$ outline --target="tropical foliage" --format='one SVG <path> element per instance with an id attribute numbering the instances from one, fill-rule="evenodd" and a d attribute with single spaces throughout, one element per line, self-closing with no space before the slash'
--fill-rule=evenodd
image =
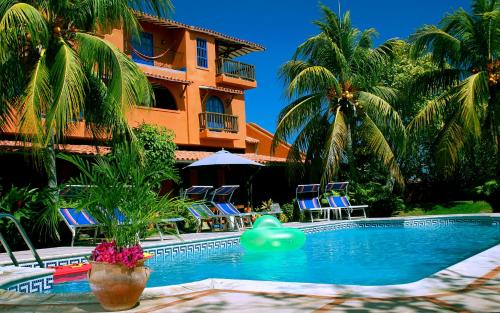
<path id="1" fill-rule="evenodd" d="M 97 138 L 106 138 L 111 134 L 118 140 L 131 133 L 125 117 L 128 110 L 137 103 L 146 104 L 153 102 L 153 93 L 145 76 L 128 57 L 99 34 L 121 27 L 130 35 L 137 34 L 140 26 L 130 5 L 143 8 L 158 14 L 166 14 L 171 8 L 169 0 L 92 0 L 70 1 L 50 0 L 32 1 L 0 0 L 0 75 L 5 78 L 0 85 L 0 124 L 10 123 L 17 127 L 25 140 L 31 142 L 35 152 L 61 141 L 74 122 L 84 119 L 87 127 Z M 49 157 L 49 177 L 54 185 L 55 159 L 53 153 Z"/>
<path id="2" fill-rule="evenodd" d="M 411 36 L 412 48 L 411 53 L 414 58 L 428 53 L 436 68 L 430 69 L 418 77 L 412 85 L 413 93 L 433 96 L 433 100 L 427 103 L 409 125 L 410 133 L 414 136 L 420 136 L 436 125 L 440 125 L 439 130 L 432 143 L 432 149 L 435 161 L 446 175 L 452 174 L 458 163 L 476 150 L 478 144 L 494 147 L 490 153 L 497 156 L 497 175 L 500 170 L 500 160 L 498 156 L 500 93 L 500 2 L 496 0 L 475 0 L 470 12 L 460 9 L 453 13 L 445 16 L 437 26 L 431 25 L 424 26 Z"/>
<path id="3" fill-rule="evenodd" d="M 78 208 L 87 210 L 97 221 L 101 225 L 107 241 L 114 241 L 118 247 L 130 247 L 138 244 L 139 236 L 144 235 L 151 224 L 158 222 L 165 218 L 171 217 L 178 208 L 185 208 L 183 201 L 159 195 L 156 191 L 156 187 L 161 181 L 174 175 L 171 167 L 169 171 L 164 168 L 160 170 L 145 165 L 139 154 L 128 145 L 119 145 L 112 157 L 101 156 L 93 163 L 76 156 L 65 155 L 60 157 L 73 164 L 80 170 L 81 174 L 77 177 L 72 178 L 68 183 L 72 185 L 83 185 L 88 187 L 83 189 L 75 195 Z"/>
<path id="4" fill-rule="evenodd" d="M 380 73 L 393 57 L 395 48 L 400 43 L 396 40 L 390 40 L 373 49 L 372 42 L 376 34 L 374 28 L 361 31 L 352 26 L 349 11 L 342 17 L 338 16 L 327 7 L 322 5 L 323 19 L 315 22 L 321 33 L 308 39 L 297 48 L 292 60 L 283 65 L 280 72 L 286 84 L 286 96 L 292 101 L 280 113 L 276 132 L 273 143 L 275 147 L 279 142 L 290 139 L 294 140 L 288 158 L 292 163 L 305 159 L 305 163 L 311 171 L 313 181 L 320 176 L 324 182 L 333 178 L 342 164 L 347 164 L 350 171 L 350 178 L 355 179 L 353 149 L 360 146 L 385 166 L 386 171 L 400 185 L 405 184 L 398 162 L 398 157 L 405 149 L 405 127 L 398 113 L 391 105 L 396 100 L 396 90 L 382 84 Z"/>
<path id="5" fill-rule="evenodd" d="M 175 151 L 177 148 L 176 144 L 174 143 L 175 133 L 172 131 L 160 126 L 145 124 L 141 124 L 139 127 L 134 129 L 134 133 L 137 138 L 139 145 L 142 146 L 144 151 L 145 165 L 153 168 L 157 170 L 161 173 L 164 169 L 169 174 L 175 166 Z M 173 180 L 178 180 L 177 175 L 167 178 Z"/>

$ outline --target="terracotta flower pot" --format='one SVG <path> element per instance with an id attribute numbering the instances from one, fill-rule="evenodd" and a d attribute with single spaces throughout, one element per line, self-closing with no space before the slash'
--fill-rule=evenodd
<path id="1" fill-rule="evenodd" d="M 91 262 L 92 266 L 88 273 L 88 280 L 92 291 L 104 309 L 111 311 L 127 310 L 133 307 L 137 304 L 149 278 L 150 273 L 150 269 L 138 262 L 138 266 L 131 268 L 126 267 L 122 265 L 97 262 Z"/>

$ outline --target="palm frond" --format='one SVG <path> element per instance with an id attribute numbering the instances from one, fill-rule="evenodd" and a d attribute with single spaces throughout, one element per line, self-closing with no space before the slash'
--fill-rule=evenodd
<path id="1" fill-rule="evenodd" d="M 427 103 L 414 118 L 407 127 L 409 133 L 414 136 L 419 134 L 423 131 L 429 126 L 433 123 L 440 121 L 444 116 L 445 111 L 450 102 L 452 92 L 447 91 Z"/>
<path id="2" fill-rule="evenodd" d="M 311 66 L 304 69 L 293 78 L 289 84 L 287 90 L 287 96 L 292 97 L 295 95 L 301 95 L 309 93 L 315 93 L 319 91 L 333 89 L 340 90 L 339 82 L 333 73 L 326 68 L 321 66 Z"/>
<path id="3" fill-rule="evenodd" d="M 448 68 L 444 69 L 435 69 L 429 70 L 415 77 L 408 87 L 410 93 L 416 96 L 430 96 L 435 95 L 441 93 L 446 90 L 457 85 L 460 81 L 463 74 L 463 70 L 452 68 Z"/>
<path id="4" fill-rule="evenodd" d="M 323 158 L 324 170 L 322 177 L 322 183 L 326 183 L 335 176 L 339 168 L 340 161 L 342 160 L 342 156 L 345 152 L 347 141 L 347 127 L 344 115 L 339 107 L 335 113 L 335 116 L 332 124 L 329 128 L 328 134 L 324 150 L 326 152 Z"/>
<path id="5" fill-rule="evenodd" d="M 395 180 L 399 186 L 404 187 L 404 177 L 401 171 L 398 163 L 394 153 L 390 145 L 387 141 L 382 132 L 368 115 L 362 113 L 361 117 L 363 121 L 363 127 L 362 136 L 366 142 L 370 152 L 379 159 L 381 160 L 386 167 L 388 171 Z"/>
<path id="6" fill-rule="evenodd" d="M 108 42 L 103 39 L 91 34 L 83 33 L 77 33 L 76 37 L 78 53 L 86 69 L 93 74 L 96 78 L 105 82 L 107 89 L 107 103 L 109 103 L 111 109 L 116 115 L 124 118 L 126 113 L 135 105 L 144 105 L 149 106 L 153 100 L 152 88 L 144 74 L 125 54 Z"/>
<path id="7" fill-rule="evenodd" d="M 46 22 L 44 18 L 36 8 L 26 3 L 19 3 L 11 1 L 3 1 L 0 5 L 0 60 L 9 49 L 16 51 L 20 51 L 26 43 L 26 37 L 28 33 L 31 38 L 31 43 L 35 45 L 40 44 L 45 47 L 49 36 Z"/>
<path id="8" fill-rule="evenodd" d="M 488 77 L 488 72 L 480 72 L 470 76 L 461 83 L 457 88 L 457 100 L 460 104 L 460 120 L 463 124 L 463 127 L 470 131 L 471 135 L 477 139 L 480 137 L 481 131 L 481 113 L 484 113 L 489 100 Z"/>
<path id="9" fill-rule="evenodd" d="M 467 139 L 467 133 L 463 130 L 466 130 L 458 123 L 459 117 L 459 113 L 457 112 L 450 117 L 445 123 L 444 128 L 439 133 L 433 145 L 434 147 L 434 155 L 436 163 L 445 175 L 448 175 L 452 173 L 459 157 L 459 154 L 463 148 Z"/>
<path id="10" fill-rule="evenodd" d="M 446 60 L 458 60 L 460 56 L 461 46 L 460 40 L 433 25 L 425 25 L 409 38 L 412 43 L 412 46 L 410 52 L 411 57 L 416 58 L 420 56 L 425 52 L 432 52 L 432 60 L 440 65 L 444 65 Z"/>
<path id="11" fill-rule="evenodd" d="M 57 52 L 55 53 L 50 72 L 53 94 L 53 102 L 51 106 L 42 109 L 46 110 L 46 118 L 45 123 L 47 130 L 44 140 L 45 146 L 52 138 L 52 132 L 55 131 L 54 135 L 57 139 L 62 137 L 67 129 L 69 124 L 72 120 L 77 119 L 84 108 L 85 94 L 85 90 L 87 83 L 80 61 L 77 55 L 67 43 L 61 39 L 59 45 Z"/>
<path id="12" fill-rule="evenodd" d="M 404 151 L 406 139 L 406 132 L 404 124 L 399 114 L 390 104 L 386 99 L 396 96 L 387 88 L 372 89 L 376 92 L 368 92 L 360 91 L 358 99 L 362 105 L 363 109 L 366 113 L 377 126 L 378 128 L 382 129 L 384 134 L 389 134 L 390 137 L 401 151 Z M 375 94 L 378 92 L 379 95 Z"/>
<path id="13" fill-rule="evenodd" d="M 49 69 L 47 65 L 47 60 L 45 50 L 43 50 L 40 57 L 36 63 L 34 68 L 30 75 L 31 78 L 29 83 L 26 88 L 24 97 L 20 99 L 16 107 L 20 115 L 20 121 L 19 125 L 20 133 L 27 137 L 35 136 L 38 139 L 34 142 L 42 143 L 44 133 L 42 123 L 42 114 L 45 113 L 52 103 L 52 94 Z"/>
<path id="14" fill-rule="evenodd" d="M 273 138 L 272 147 L 273 150 L 282 142 L 292 137 L 294 133 L 304 125 L 319 112 L 321 112 L 322 100 L 323 96 L 320 94 L 312 94 L 300 98 L 292 102 L 281 111 L 278 118 L 278 124 Z"/>

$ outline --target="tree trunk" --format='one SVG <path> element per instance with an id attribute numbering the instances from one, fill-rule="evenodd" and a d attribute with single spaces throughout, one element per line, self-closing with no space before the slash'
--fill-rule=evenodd
<path id="1" fill-rule="evenodd" d="M 353 149 L 352 120 L 351 118 L 348 118 L 347 123 L 347 139 L 346 148 L 348 167 L 349 176 L 349 180 L 354 181 L 355 179 L 356 172 L 355 167 L 355 162 L 353 153 Z"/>
<path id="2" fill-rule="evenodd" d="M 53 204 L 56 204 L 58 200 L 58 189 L 57 178 L 56 157 L 54 147 L 54 142 L 52 137 L 49 143 L 45 150 L 46 154 L 45 161 L 45 167 L 47 175 L 48 185 L 49 190 L 50 188 L 51 199 Z"/>

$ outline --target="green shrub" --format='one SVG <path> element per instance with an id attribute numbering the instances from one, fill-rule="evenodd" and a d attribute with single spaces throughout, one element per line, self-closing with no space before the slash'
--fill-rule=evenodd
<path id="1" fill-rule="evenodd" d="M 391 187 L 374 182 L 370 182 L 365 184 L 353 183 L 349 185 L 349 200 L 352 205 L 360 205 L 364 204 L 368 205 L 367 214 L 370 217 L 385 217 L 392 216 L 394 212 L 405 210 L 405 205 L 403 199 L 398 195 L 394 194 Z"/>
<path id="2" fill-rule="evenodd" d="M 494 212 L 500 212 L 500 184 L 495 180 L 490 180 L 481 185 L 474 188 L 474 193 L 480 198 L 478 199 L 483 199 L 489 202 L 492 207 Z"/>
<path id="3" fill-rule="evenodd" d="M 52 207 L 51 194 L 47 189 L 41 189 L 28 187 L 19 187 L 13 186 L 0 197 L 0 212 L 13 215 L 21 224 L 34 244 L 44 243 L 45 238 L 47 237 L 43 236 L 44 225 L 40 223 L 40 216 L 47 210 Z M 27 249 L 14 224 L 3 219 L 0 223 L 0 228 L 9 245 L 13 249 Z"/>
<path id="4" fill-rule="evenodd" d="M 140 145 L 144 148 L 145 166 L 151 168 L 151 172 L 161 173 L 164 171 L 171 174 L 172 176 L 162 177 L 167 179 L 176 180 L 178 179 L 176 172 L 171 170 L 175 167 L 176 158 L 175 157 L 175 152 L 177 147 L 174 142 L 175 134 L 173 131 L 160 126 L 145 124 L 141 124 L 139 127 L 134 129 L 134 132 Z M 159 177 L 153 177 L 154 181 Z"/>

